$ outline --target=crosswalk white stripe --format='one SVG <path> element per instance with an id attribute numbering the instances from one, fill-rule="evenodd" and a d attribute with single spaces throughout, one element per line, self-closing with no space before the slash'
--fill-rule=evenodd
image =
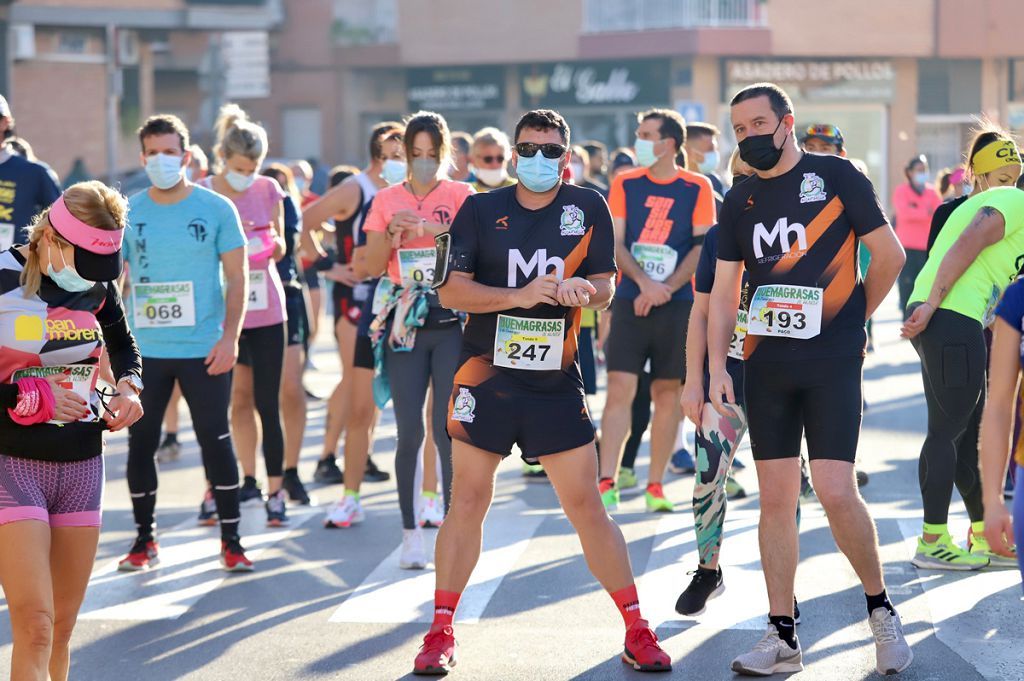
<path id="1" fill-rule="evenodd" d="M 433 570 L 411 571 L 397 567 L 401 550 L 400 545 L 377 566 L 331 616 L 330 622 L 363 623 L 388 623 L 431 622 L 433 618 L 433 601 L 435 578 Z M 478 622 L 491 599 L 508 573 L 513 569 L 546 516 L 539 514 L 525 514 L 527 507 L 523 501 L 517 500 L 510 503 L 494 505 L 488 515 L 484 529 L 482 555 L 462 596 L 455 620 L 462 624 Z M 433 556 L 433 533 L 429 532 L 428 555 Z"/>
<path id="2" fill-rule="evenodd" d="M 78 619 L 144 621 L 176 619 L 185 613 L 204 596 L 217 588 L 229 575 L 221 569 L 219 562 L 220 544 L 219 528 L 197 527 L 194 519 L 190 519 L 164 532 L 159 532 L 160 562 L 155 568 L 139 573 L 119 573 L 116 560 L 94 571 Z M 321 510 L 309 507 L 289 508 L 289 527 L 266 529 L 264 509 L 243 510 L 240 532 L 247 556 L 255 562 L 264 551 L 287 536 Z"/>

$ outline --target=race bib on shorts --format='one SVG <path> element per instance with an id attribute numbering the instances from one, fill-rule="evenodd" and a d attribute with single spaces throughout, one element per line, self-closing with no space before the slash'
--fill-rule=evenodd
<path id="1" fill-rule="evenodd" d="M 250 270 L 249 275 L 249 286 L 248 311 L 262 311 L 267 309 L 269 305 L 268 286 L 268 276 L 266 271 L 260 270 L 256 271 Z"/>
<path id="2" fill-rule="evenodd" d="M 663 282 L 674 272 L 678 259 L 678 254 L 676 250 L 669 246 L 661 244 L 647 244 L 635 242 L 631 247 L 631 254 L 647 275 L 654 281 Z"/>
<path id="3" fill-rule="evenodd" d="M 419 249 L 399 249 L 398 254 L 401 281 L 404 288 L 416 285 L 428 286 L 433 282 L 436 259 L 436 249 L 432 247 Z"/>
<path id="4" fill-rule="evenodd" d="M 809 339 L 820 334 L 823 303 L 823 288 L 782 285 L 762 285 L 756 291 L 749 308 L 747 333 L 754 335 L 782 337 L 800 339 Z"/>
<path id="5" fill-rule="evenodd" d="M 13 224 L 9 223 L 0 223 L 0 251 L 9 249 L 13 244 L 15 229 Z"/>
<path id="6" fill-rule="evenodd" d="M 748 315 L 746 310 L 740 308 L 737 312 L 737 320 L 729 347 L 728 356 L 735 359 L 744 360 L 744 344 L 747 333 L 748 319 Z"/>
<path id="7" fill-rule="evenodd" d="M 531 319 L 502 315 L 498 315 L 496 328 L 493 365 L 502 367 L 527 370 L 557 370 L 561 368 L 564 332 L 564 319 Z"/>
<path id="8" fill-rule="evenodd" d="M 91 398 L 98 365 L 73 364 L 23 368 L 12 373 L 12 384 L 22 377 L 36 377 L 44 379 L 57 374 L 66 374 L 67 376 L 58 382 L 58 386 L 73 392 L 84 400 L 88 405 L 92 402 Z M 99 419 L 90 411 L 89 415 L 81 419 L 82 422 L 93 422 Z M 67 421 L 61 421 L 54 419 L 47 422 L 51 424 L 67 423 Z"/>
<path id="9" fill-rule="evenodd" d="M 189 281 L 179 282 L 147 283 L 132 283 L 134 322 L 136 328 L 190 327 L 195 325 L 195 307 L 193 282 Z"/>

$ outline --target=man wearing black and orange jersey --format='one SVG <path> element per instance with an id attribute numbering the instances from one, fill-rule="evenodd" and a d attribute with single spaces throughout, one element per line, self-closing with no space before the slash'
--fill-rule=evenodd
<path id="1" fill-rule="evenodd" d="M 414 673 L 440 675 L 455 665 L 456 647 L 452 624 L 457 604 L 480 554 L 482 525 L 492 499 L 497 466 L 517 443 L 524 459 L 539 459 L 581 541 L 588 565 L 617 605 L 627 629 L 622 660 L 643 671 L 668 671 L 672 663 L 641 614 L 626 546 L 620 530 L 604 511 L 593 483 L 597 473 L 594 428 L 587 409 L 577 355 L 581 308 L 605 309 L 612 297 L 616 270 L 611 219 L 605 200 L 595 191 L 562 183 L 561 177 L 570 160 L 568 124 L 556 111 L 539 110 L 526 113 L 517 124 L 513 157 L 519 184 L 468 197 L 445 236 L 437 239 L 441 271 L 434 282 L 444 306 L 469 312 L 459 369 L 455 377 L 447 428 L 452 440 L 453 479 L 451 509 L 437 536 L 435 616 L 414 666 Z"/>
<path id="2" fill-rule="evenodd" d="M 846 159 L 801 152 L 793 132 L 795 124 L 791 99 L 776 85 L 761 83 L 742 90 L 732 101 L 731 116 L 742 159 L 755 170 L 755 175 L 736 186 L 727 196 L 720 216 L 718 262 L 710 303 L 708 329 L 711 402 L 725 416 L 736 397 L 725 365 L 740 297 L 741 276 L 746 269 L 751 292 L 744 352 L 744 379 L 747 416 L 761 493 L 760 546 L 762 562 L 770 603 L 768 630 L 754 650 L 733 660 L 733 671 L 759 675 L 802 670 L 802 659 L 793 620 L 793 585 L 798 556 L 796 513 L 800 484 L 800 450 L 805 431 L 815 493 L 827 512 L 834 538 L 862 582 L 876 648 L 876 667 L 880 674 L 898 673 L 908 667 L 914 657 L 903 635 L 901 622 L 886 594 L 874 524 L 856 487 L 854 468 L 862 411 L 862 368 L 866 344 L 865 322 L 891 289 L 905 258 L 868 179 Z M 860 280 L 857 265 L 858 240 L 870 250 L 873 262 L 866 279 Z"/>
<path id="3" fill-rule="evenodd" d="M 615 484 L 626 438 L 630 429 L 630 407 L 637 392 L 638 378 L 649 360 L 651 375 L 651 399 L 654 405 L 651 439 L 651 458 L 646 496 L 647 511 L 673 511 L 673 504 L 663 496 L 662 481 L 681 420 L 679 401 L 685 370 L 685 338 L 693 297 L 691 281 L 698 262 L 702 237 L 715 222 L 716 211 L 712 186 L 707 177 L 676 166 L 676 156 L 686 141 L 685 122 L 676 111 L 653 109 L 639 114 L 636 145 L 639 167 L 615 178 L 610 189 L 609 202 L 614 221 L 617 259 L 624 275 L 612 311 L 612 320 L 606 350 L 608 376 L 607 401 L 602 419 L 601 476 L 599 485 L 606 508 L 616 508 L 619 496 Z"/>

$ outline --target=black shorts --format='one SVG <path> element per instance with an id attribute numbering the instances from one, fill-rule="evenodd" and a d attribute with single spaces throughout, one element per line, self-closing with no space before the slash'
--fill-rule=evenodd
<path id="1" fill-rule="evenodd" d="M 595 328 L 583 327 L 579 331 L 579 346 L 578 350 L 581 375 L 584 386 L 584 390 L 587 395 L 597 395 L 597 377 L 594 336 Z"/>
<path id="2" fill-rule="evenodd" d="M 605 351 L 607 371 L 619 371 L 638 375 L 644 371 L 645 363 L 650 360 L 651 379 L 676 379 L 682 381 L 685 377 L 685 352 L 687 329 L 693 301 L 673 300 L 664 305 L 652 308 L 647 317 L 636 317 L 632 300 L 616 298 L 612 306 L 612 320 Z"/>
<path id="3" fill-rule="evenodd" d="M 353 363 L 354 367 L 374 370 L 374 357 L 372 343 L 369 336 L 365 335 L 361 335 L 357 333 L 354 349 L 354 358 Z"/>
<path id="4" fill-rule="evenodd" d="M 287 346 L 303 345 L 309 334 L 309 323 L 304 295 L 301 289 L 289 288 L 284 288 L 285 296 L 285 306 L 287 317 Z"/>
<path id="5" fill-rule="evenodd" d="M 319 289 L 321 288 L 319 272 L 315 265 L 312 265 L 302 270 L 302 275 L 308 288 L 311 290 Z"/>
<path id="6" fill-rule="evenodd" d="M 498 375 L 488 379 L 485 385 L 467 386 L 456 383 L 449 403 L 447 432 L 451 438 L 504 457 L 510 455 L 514 444 L 518 444 L 524 460 L 572 450 L 593 442 L 595 438 L 595 429 L 582 393 L 565 393 L 557 394 L 526 392 L 511 385 L 507 378 Z"/>
<path id="7" fill-rule="evenodd" d="M 744 380 L 745 402 L 752 450 L 755 461 L 800 457 L 802 435 L 805 431 L 809 458 L 855 462 L 863 410 L 862 377 L 863 359 L 856 356 L 793 362 L 781 361 L 744 362 Z"/>

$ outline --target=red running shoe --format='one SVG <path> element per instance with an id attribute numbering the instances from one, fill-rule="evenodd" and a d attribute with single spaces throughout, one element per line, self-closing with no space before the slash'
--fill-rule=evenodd
<path id="1" fill-rule="evenodd" d="M 128 572 L 142 571 L 155 566 L 159 563 L 158 550 L 158 545 L 154 540 L 137 537 L 128 555 L 118 563 L 118 570 Z"/>
<path id="2" fill-rule="evenodd" d="M 635 670 L 645 672 L 654 672 L 671 671 L 671 660 L 668 654 L 659 646 L 657 636 L 649 627 L 649 623 L 643 619 L 638 619 L 626 632 L 624 651 L 622 657 L 624 663 L 632 665 Z"/>
<path id="3" fill-rule="evenodd" d="M 237 538 L 227 541 L 222 541 L 221 562 L 223 569 L 230 572 L 248 572 L 254 570 L 253 563 L 247 558 L 239 540 Z"/>
<path id="4" fill-rule="evenodd" d="M 424 642 L 415 660 L 413 674 L 417 675 L 446 676 L 456 664 L 456 651 L 457 645 L 451 626 L 445 625 L 440 627 L 433 626 L 424 638 Z"/>

